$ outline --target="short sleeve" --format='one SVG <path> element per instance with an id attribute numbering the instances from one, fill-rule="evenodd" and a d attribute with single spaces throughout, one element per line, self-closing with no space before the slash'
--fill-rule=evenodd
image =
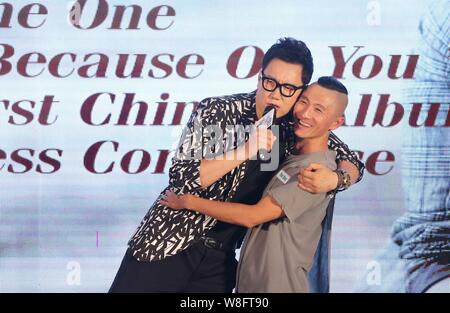
<path id="1" fill-rule="evenodd" d="M 329 138 L 328 145 L 329 149 L 336 151 L 337 153 L 336 159 L 337 163 L 344 161 L 348 161 L 355 165 L 358 169 L 359 173 L 359 177 L 355 183 L 357 183 L 363 178 L 365 168 L 364 163 L 360 161 L 356 152 L 349 149 L 349 147 L 343 142 L 331 131 Z M 345 189 L 341 189 L 337 191 L 342 191 Z"/>
<path id="2" fill-rule="evenodd" d="M 305 191 L 298 187 L 296 179 L 284 185 L 279 186 L 272 189 L 268 190 L 267 195 L 271 196 L 281 207 L 288 219 L 292 222 L 298 219 L 303 213 L 312 208 L 317 207 L 320 203 L 324 201 L 326 197 L 326 193 L 314 194 Z"/>

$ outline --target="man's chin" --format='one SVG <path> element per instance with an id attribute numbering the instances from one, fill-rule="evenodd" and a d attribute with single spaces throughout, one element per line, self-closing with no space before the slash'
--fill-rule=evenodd
<path id="1" fill-rule="evenodd" d="M 309 138 L 308 133 L 308 132 L 301 130 L 297 129 L 294 133 L 296 137 L 301 139 L 305 139 Z"/>
<path id="2" fill-rule="evenodd" d="M 281 112 L 277 110 L 276 113 L 276 118 L 279 119 L 280 119 L 286 116 L 288 112 Z"/>

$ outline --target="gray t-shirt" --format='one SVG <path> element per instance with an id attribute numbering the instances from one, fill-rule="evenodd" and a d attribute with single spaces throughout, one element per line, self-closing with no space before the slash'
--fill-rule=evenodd
<path id="1" fill-rule="evenodd" d="M 237 282 L 236 291 L 240 293 L 251 292 L 309 292 L 307 274 L 311 267 L 313 259 L 322 230 L 321 223 L 325 216 L 329 198 L 326 193 L 316 194 L 309 193 L 299 188 L 297 175 L 300 167 L 305 167 L 312 163 L 321 163 L 332 169 L 336 169 L 336 151 L 324 151 L 306 154 L 289 156 L 269 183 L 264 192 L 263 197 L 269 195 L 280 205 L 285 213 L 284 217 L 262 224 L 248 230 L 240 254 L 240 260 L 237 272 Z"/>

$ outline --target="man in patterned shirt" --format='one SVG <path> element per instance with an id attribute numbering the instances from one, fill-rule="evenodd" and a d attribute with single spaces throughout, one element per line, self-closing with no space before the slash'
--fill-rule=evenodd
<path id="1" fill-rule="evenodd" d="M 264 55 L 256 92 L 209 98 L 202 101 L 185 128 L 169 172 L 169 186 L 163 190 L 150 209 L 129 242 L 127 251 L 109 292 L 230 292 L 234 289 L 236 266 L 235 250 L 247 228 L 218 221 L 210 216 L 191 211 L 174 211 L 158 202 L 169 189 L 179 194 L 190 193 L 206 199 L 254 204 L 259 200 L 276 167 L 269 171 L 262 171 L 261 161 L 236 158 L 235 153 L 248 139 L 248 132 L 236 134 L 234 126 L 249 127 L 262 117 L 267 105 L 275 106 L 278 123 L 279 135 L 272 149 L 279 154 L 281 162 L 289 155 L 295 144 L 293 129 L 292 108 L 305 86 L 310 82 L 313 70 L 313 63 L 310 51 L 303 42 L 290 38 L 279 39 Z M 305 171 L 301 172 L 300 187 L 307 191 L 326 192 L 345 188 L 361 179 L 364 167 L 355 154 L 331 132 L 328 144 L 330 149 L 337 152 L 336 162 L 340 171 L 335 172 L 319 164 L 313 164 Z M 212 148 L 214 156 L 210 158 L 209 141 L 218 137 L 223 149 Z M 341 181 L 346 181 L 345 186 L 338 186 Z"/>

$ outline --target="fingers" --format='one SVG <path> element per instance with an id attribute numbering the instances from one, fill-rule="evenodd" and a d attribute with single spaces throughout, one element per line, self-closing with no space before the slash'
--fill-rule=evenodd
<path id="1" fill-rule="evenodd" d="M 159 202 L 164 205 L 171 207 L 175 206 L 174 205 L 174 200 L 176 200 L 177 196 L 173 191 L 169 190 L 162 195 L 162 196 Z"/>
<path id="2" fill-rule="evenodd" d="M 162 194 L 159 203 L 170 208 L 174 210 L 180 210 L 185 209 L 185 202 L 183 201 L 184 197 L 178 195 L 174 192 L 170 190 L 167 190 L 166 192 Z"/>
<path id="3" fill-rule="evenodd" d="M 170 203 L 163 199 L 162 199 L 158 202 L 160 202 L 160 204 L 170 207 Z"/>
<path id="4" fill-rule="evenodd" d="M 307 166 L 307 167 L 300 169 L 300 171 L 298 175 L 298 178 L 300 182 L 308 182 L 312 183 L 317 177 L 317 172 L 316 172 L 318 169 L 323 167 L 322 164 L 314 163 L 312 163 Z"/>
<path id="5" fill-rule="evenodd" d="M 305 170 L 300 174 L 298 174 L 298 184 L 303 186 L 305 188 L 301 188 L 303 189 L 309 192 L 310 192 L 314 189 L 311 188 L 314 188 L 314 174 L 313 172 L 309 172 Z"/>
<path id="6" fill-rule="evenodd" d="M 263 149 L 269 151 L 271 151 L 276 140 L 277 139 L 270 129 L 266 129 L 259 127 L 254 129 L 250 135 L 248 142 L 246 144 L 249 151 L 249 157 L 255 156 L 259 149 Z"/>
<path id="7" fill-rule="evenodd" d="M 314 189 L 305 185 L 301 183 L 299 183 L 298 186 L 299 188 L 303 189 L 303 190 L 308 192 L 314 194 L 316 193 Z"/>
<path id="8" fill-rule="evenodd" d="M 316 176 L 314 172 L 309 171 L 305 168 L 303 169 L 301 169 L 300 172 L 297 177 L 300 184 L 301 183 L 313 184 L 315 177 Z"/>
<path id="9" fill-rule="evenodd" d="M 319 163 L 310 163 L 305 169 L 305 171 L 310 172 L 314 172 L 318 170 L 323 168 L 325 166 Z"/>
<path id="10" fill-rule="evenodd" d="M 172 190 L 168 190 L 167 192 L 166 190 L 166 195 L 169 197 L 177 196 Z"/>
<path id="11" fill-rule="evenodd" d="M 312 171 L 314 169 L 312 165 L 312 163 L 310 164 L 306 167 L 303 168 L 304 171 Z"/>
<path id="12" fill-rule="evenodd" d="M 299 172 L 297 176 L 299 181 L 301 178 L 302 177 L 303 177 L 305 169 L 304 167 L 302 168 L 301 169 L 300 167 Z"/>
<path id="13" fill-rule="evenodd" d="M 258 146 L 265 149 L 270 151 L 272 148 L 276 140 L 276 136 L 273 134 L 272 130 L 268 129 L 258 128 L 257 130 Z"/>
<path id="14" fill-rule="evenodd" d="M 162 193 L 161 200 L 163 200 L 167 201 L 167 200 L 169 197 L 169 192 L 171 191 L 166 191 L 163 195 Z"/>
<path id="15" fill-rule="evenodd" d="M 177 210 L 181 209 L 181 208 L 177 202 L 175 201 L 177 200 L 169 200 L 161 199 L 160 202 L 160 204 L 164 205 L 172 209 Z"/>
<path id="16" fill-rule="evenodd" d="M 315 184 L 310 180 L 300 179 L 299 181 L 298 179 L 298 184 L 301 184 L 307 188 L 309 188 L 313 190 L 315 190 Z"/>
<path id="17" fill-rule="evenodd" d="M 162 204 L 167 205 L 169 203 L 168 200 L 168 192 L 167 192 L 162 195 L 160 200 L 158 201 Z"/>
<path id="18" fill-rule="evenodd" d="M 314 172 L 309 171 L 305 170 L 300 176 L 304 179 L 310 179 L 310 180 L 314 179 L 315 175 L 316 176 Z"/>

